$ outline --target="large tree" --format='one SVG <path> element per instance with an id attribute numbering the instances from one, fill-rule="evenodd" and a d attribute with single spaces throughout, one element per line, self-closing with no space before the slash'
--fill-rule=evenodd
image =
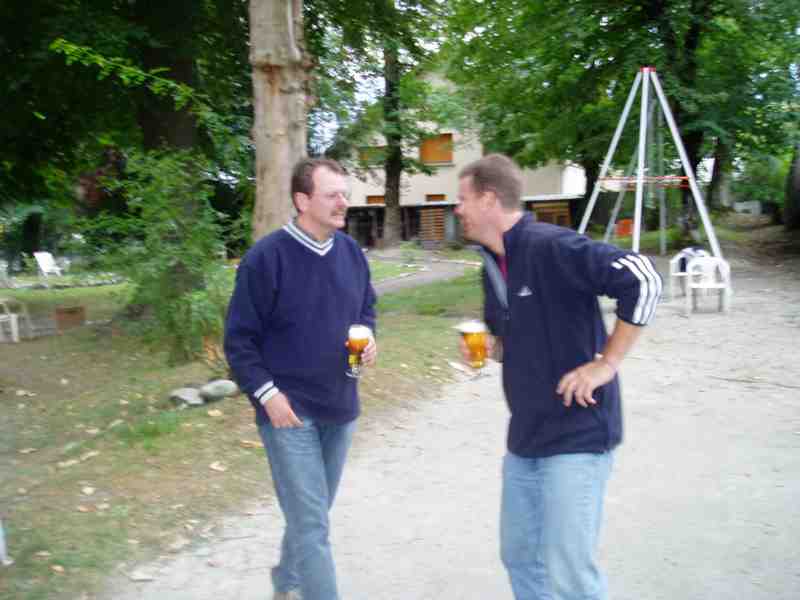
<path id="1" fill-rule="evenodd" d="M 777 86 L 762 86 L 760 80 L 764 54 L 756 49 L 770 30 L 770 49 L 796 44 L 796 18 L 792 20 L 788 1 L 763 3 L 740 0 L 654 0 L 634 2 L 542 0 L 534 3 L 521 0 L 456 1 L 451 30 L 451 76 L 464 86 L 478 109 L 484 138 L 490 148 L 511 153 L 524 165 L 536 165 L 550 159 L 575 161 L 586 169 L 589 193 L 637 69 L 645 64 L 656 66 L 683 137 L 690 163 L 695 169 L 704 154 L 704 142 L 715 137 L 725 144 L 742 137 L 737 129 L 749 126 L 735 115 L 745 106 L 757 103 L 760 94 L 773 93 Z M 771 82 L 782 80 L 784 94 L 791 76 L 786 52 L 781 52 L 782 65 L 769 61 Z M 738 76 L 736 89 L 725 98 L 711 73 L 730 72 Z M 621 151 L 623 166 L 630 154 L 636 128 L 630 126 Z M 746 52 L 737 52 L 725 44 L 749 44 Z M 774 106 L 775 97 L 761 97 L 762 104 Z M 726 51 L 710 51 L 714 44 Z M 758 111 L 762 117 L 770 111 Z"/>
<path id="2" fill-rule="evenodd" d="M 784 204 L 784 223 L 787 230 L 800 230 L 800 143 L 796 143 L 794 149 L 793 156 L 790 169 L 786 179 L 786 192 Z"/>
<path id="3" fill-rule="evenodd" d="M 286 223 L 290 214 L 290 191 L 288 177 L 293 165 L 306 154 L 306 106 L 308 94 L 307 86 L 309 66 L 303 46 L 303 0 L 250 0 L 250 59 L 252 67 L 255 118 L 253 133 L 256 149 L 256 198 L 252 228 L 254 240 Z"/>
<path id="4" fill-rule="evenodd" d="M 370 154 L 358 167 L 372 169 L 375 158 L 379 158 L 383 172 L 385 210 L 382 244 L 391 245 L 401 240 L 400 186 L 402 174 L 426 169 L 413 151 L 425 137 L 433 134 L 447 114 L 452 115 L 427 83 L 422 80 L 433 50 L 439 45 L 443 22 L 442 5 L 434 0 L 419 0 L 400 2 L 392 0 L 359 0 L 343 3 L 332 0 L 312 0 L 308 3 L 316 8 L 313 46 L 317 57 L 330 67 L 330 56 L 340 56 L 340 63 L 348 66 L 342 73 L 337 66 L 325 73 L 319 73 L 317 81 L 324 84 L 333 75 L 338 86 L 350 91 L 345 96 L 328 94 L 321 99 L 340 102 L 349 109 L 349 114 L 332 106 L 327 109 L 337 114 L 338 135 L 328 154 L 347 161 L 355 155 L 359 146 L 368 145 L 378 136 L 383 138 L 384 144 L 379 155 Z M 353 87 L 341 77 L 349 75 L 360 78 L 370 90 L 360 103 Z"/>
<path id="5" fill-rule="evenodd" d="M 214 159 L 219 169 L 243 179 L 247 172 L 246 141 L 240 141 L 236 152 L 229 141 L 248 133 L 250 120 L 249 77 L 246 68 L 247 10 L 239 0 L 212 0 L 200 3 L 183 0 L 166 5 L 147 0 L 77 0 L 73 1 L 9 0 L 0 4 L 0 56 L 5 66 L 0 75 L 0 92 L 4 99 L 5 118 L 0 126 L 0 205 L 36 204 L 42 207 L 42 220 L 50 219 L 57 207 L 72 209 L 82 201 L 71 193 L 80 177 L 108 174 L 106 155 L 109 148 L 196 148 Z M 152 94 L 153 87 L 134 85 L 139 79 L 123 73 L 122 66 L 134 72 L 157 72 L 162 82 L 186 83 L 207 99 L 200 112 L 198 103 L 177 106 L 173 95 Z M 40 245 L 38 236 L 30 236 L 31 251 Z M 101 186 L 95 177 L 88 185 Z M 71 55 L 66 49 L 81 49 Z"/>

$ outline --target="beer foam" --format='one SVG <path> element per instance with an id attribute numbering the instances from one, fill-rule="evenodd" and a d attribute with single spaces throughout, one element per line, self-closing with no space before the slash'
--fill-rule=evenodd
<path id="1" fill-rule="evenodd" d="M 472 321 L 466 321 L 459 324 L 456 328 L 459 332 L 467 334 L 470 333 L 479 333 L 487 331 L 487 327 L 483 322 L 474 320 Z"/>
<path id="2" fill-rule="evenodd" d="M 348 332 L 348 337 L 354 339 L 363 339 L 372 337 L 372 333 L 370 329 L 366 326 L 362 325 L 351 325 Z"/>

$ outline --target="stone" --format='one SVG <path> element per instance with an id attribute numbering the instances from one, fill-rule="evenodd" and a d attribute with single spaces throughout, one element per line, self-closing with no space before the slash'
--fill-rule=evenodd
<path id="1" fill-rule="evenodd" d="M 179 404 L 185 404 L 193 406 L 199 406 L 204 404 L 204 401 L 197 389 L 185 387 L 176 389 L 170 392 L 170 399 Z"/>
<path id="2" fill-rule="evenodd" d="M 202 386 L 199 391 L 201 397 L 208 401 L 218 400 L 227 397 L 236 395 L 239 391 L 238 386 L 232 381 L 224 379 L 212 381 Z"/>

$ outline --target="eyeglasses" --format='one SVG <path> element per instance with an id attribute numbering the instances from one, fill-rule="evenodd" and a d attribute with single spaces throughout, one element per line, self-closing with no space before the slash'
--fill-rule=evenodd
<path id="1" fill-rule="evenodd" d="M 350 192 L 334 191 L 336 192 L 330 192 L 325 194 L 321 194 L 321 197 L 325 200 L 331 202 L 338 200 L 340 197 L 349 202 L 350 198 Z"/>

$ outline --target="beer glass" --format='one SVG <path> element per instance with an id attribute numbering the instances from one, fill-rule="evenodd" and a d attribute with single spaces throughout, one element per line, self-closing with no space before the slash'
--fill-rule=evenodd
<path id="1" fill-rule="evenodd" d="M 346 373 L 349 377 L 358 378 L 361 376 L 362 362 L 362 353 L 369 343 L 372 337 L 371 331 L 366 325 L 355 324 L 350 326 L 348 333 L 347 347 L 349 351 L 348 360 L 348 369 Z"/>
<path id="2" fill-rule="evenodd" d="M 480 321 L 473 320 L 463 322 L 455 328 L 460 332 L 469 352 L 469 365 L 480 374 L 480 371 L 485 365 L 488 350 L 487 337 L 488 331 L 486 325 Z"/>

